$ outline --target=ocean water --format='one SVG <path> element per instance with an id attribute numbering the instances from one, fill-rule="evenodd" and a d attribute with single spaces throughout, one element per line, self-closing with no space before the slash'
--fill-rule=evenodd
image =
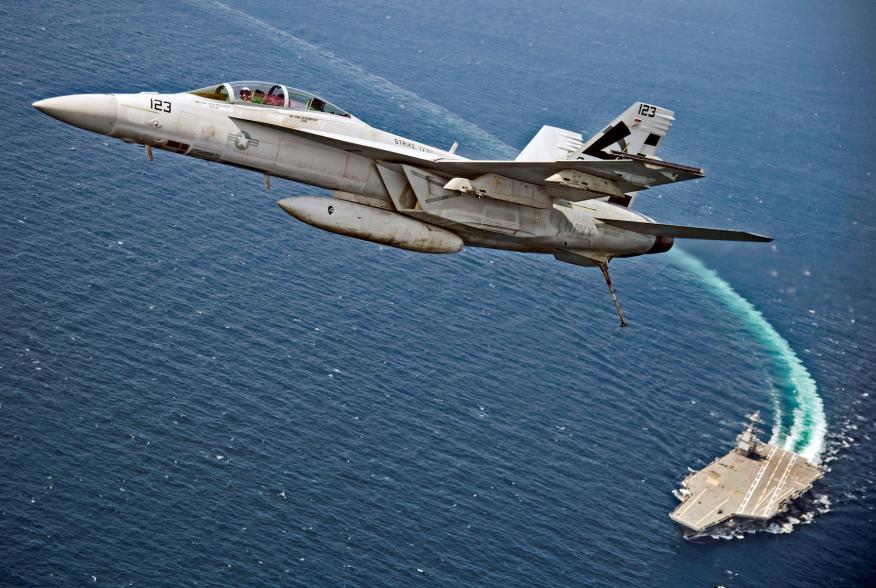
<path id="1" fill-rule="evenodd" d="M 0 8 L 1 127 L 7 139 L 0 167 L 0 586 L 206 586 L 210 585 L 453 586 L 858 586 L 876 578 L 874 376 L 875 141 L 871 132 L 876 9 L 868 3 L 619 2 L 603 4 L 337 2 L 307 3 L 193 0 L 154 3 L 14 2 Z M 512 157 L 544 123 L 593 134 L 636 99 L 675 109 L 677 120 L 661 149 L 661 157 L 706 168 L 706 179 L 643 192 L 635 207 L 661 221 L 748 229 L 777 237 L 772 245 L 688 242 L 668 254 L 615 261 L 612 274 L 632 327 L 620 331 L 600 274 L 543 257 L 469 248 L 454 256 L 424 256 L 332 235 L 293 221 L 273 201 L 314 189 L 279 180 L 266 195 L 256 174 L 159 152 L 150 164 L 140 149 L 53 122 L 30 107 L 35 99 L 80 92 L 172 91 L 244 78 L 275 80 L 317 92 L 375 126 L 476 157 Z M 769 529 L 733 540 L 685 541 L 668 516 L 680 478 L 728 449 L 746 411 L 764 414 L 774 440 L 830 468 L 807 502 Z"/>

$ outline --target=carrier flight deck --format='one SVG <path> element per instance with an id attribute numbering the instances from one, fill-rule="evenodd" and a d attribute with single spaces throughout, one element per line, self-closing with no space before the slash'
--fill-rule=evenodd
<path id="1" fill-rule="evenodd" d="M 734 527 L 744 525 L 746 521 L 766 521 L 786 510 L 791 501 L 808 491 L 823 474 L 822 469 L 798 454 L 761 441 L 758 437 L 757 425 L 760 421 L 759 415 L 749 415 L 751 423 L 737 438 L 736 446 L 731 452 L 684 479 L 681 490 L 673 492 L 682 502 L 669 516 L 683 527 L 688 535 L 701 535 L 719 527 Z"/>

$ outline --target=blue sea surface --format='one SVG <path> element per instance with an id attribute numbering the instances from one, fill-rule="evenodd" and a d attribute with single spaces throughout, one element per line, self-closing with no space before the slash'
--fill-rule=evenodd
<path id="1" fill-rule="evenodd" d="M 876 385 L 876 277 L 876 147 L 871 120 L 876 89 L 876 6 L 866 2 L 623 2 L 599 3 L 333 1 L 306 3 L 265 0 L 118 2 L 44 0 L 0 6 L 0 135 L 0 382 L 0 586 L 865 586 L 876 579 Z M 161 152 L 149 163 L 141 148 L 57 123 L 29 106 L 40 98 L 84 92 L 180 91 L 232 79 L 269 79 L 316 92 L 375 126 L 478 158 L 511 158 L 544 123 L 593 134 L 637 99 L 673 109 L 678 119 L 660 149 L 664 159 L 705 167 L 706 179 L 643 191 L 635 207 L 662 222 L 743 229 L 775 236 L 773 245 L 687 241 L 668 254 L 614 261 L 611 272 L 632 327 L 621 331 L 600 274 L 540 256 L 471 248 L 449 257 L 421 255 L 330 234 L 290 219 L 273 201 L 322 191 L 278 179 L 266 194 L 258 174 Z M 740 539 L 687 541 L 666 514 L 678 503 L 670 492 L 687 473 L 729 450 L 745 412 L 764 414 L 774 439 L 829 468 L 808 498 L 774 526 Z"/>

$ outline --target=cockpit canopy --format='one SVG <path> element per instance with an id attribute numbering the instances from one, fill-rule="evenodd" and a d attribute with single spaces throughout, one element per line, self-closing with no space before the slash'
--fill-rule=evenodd
<path id="1" fill-rule="evenodd" d="M 254 81 L 222 83 L 187 92 L 207 99 L 225 102 L 308 111 L 317 111 L 350 118 L 350 114 L 312 94 L 279 84 Z"/>

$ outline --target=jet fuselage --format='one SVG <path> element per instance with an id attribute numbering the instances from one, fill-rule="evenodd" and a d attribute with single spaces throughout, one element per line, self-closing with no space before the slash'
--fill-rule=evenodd
<path id="1" fill-rule="evenodd" d="M 190 93 L 167 94 L 146 92 L 137 94 L 81 95 L 52 98 L 35 103 L 34 107 L 64 122 L 128 142 L 238 167 L 331 190 L 335 199 L 399 213 L 458 235 L 468 245 L 542 253 L 584 252 L 602 258 L 637 255 L 667 250 L 672 240 L 633 232 L 598 222 L 595 218 L 611 218 L 651 223 L 650 218 L 602 199 L 554 202 L 547 207 L 536 207 L 474 194 L 455 194 L 451 197 L 420 198 L 409 189 L 393 194 L 388 185 L 409 183 L 398 163 L 377 160 L 365 154 L 343 149 L 286 130 L 315 131 L 325 135 L 362 141 L 398 155 L 406 163 L 426 170 L 426 181 L 434 184 L 437 177 L 429 174 L 431 161 L 467 161 L 454 153 L 376 129 L 351 115 L 243 102 L 224 102 Z M 324 219 L 316 218 L 311 212 L 298 214 L 294 197 L 280 202 L 284 209 L 305 222 L 335 232 L 402 247 L 406 245 L 369 238 L 369 234 L 336 229 L 327 209 L 348 206 L 326 202 Z M 374 222 L 387 222 L 386 215 Z M 429 248 L 405 247 L 423 251 Z M 443 185 L 448 178 L 438 178 Z"/>

